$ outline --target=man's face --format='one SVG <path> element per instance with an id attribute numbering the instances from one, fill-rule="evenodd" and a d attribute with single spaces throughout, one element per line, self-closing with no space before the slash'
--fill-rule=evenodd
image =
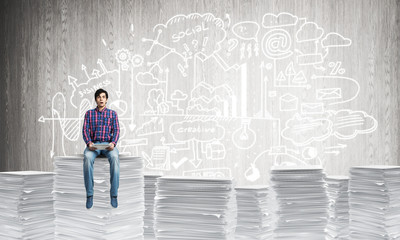
<path id="1" fill-rule="evenodd" d="M 106 104 L 107 100 L 106 95 L 105 93 L 101 93 L 100 95 L 96 97 L 96 101 L 97 105 L 99 108 L 103 108 Z"/>

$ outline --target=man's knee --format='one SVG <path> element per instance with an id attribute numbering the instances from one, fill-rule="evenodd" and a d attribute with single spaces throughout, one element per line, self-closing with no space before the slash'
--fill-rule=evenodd
<path id="1" fill-rule="evenodd" d="M 86 164 L 90 164 L 93 163 L 95 158 L 96 158 L 96 154 L 94 152 L 90 151 L 85 151 L 84 154 L 84 161 Z"/>
<path id="2" fill-rule="evenodd" d="M 119 156 L 116 154 L 111 154 L 109 157 L 110 161 L 114 162 L 115 163 L 119 162 Z"/>
<path id="3" fill-rule="evenodd" d="M 109 161 L 114 163 L 118 163 L 119 161 L 119 156 L 118 151 L 115 151 L 115 149 L 112 151 L 111 151 L 108 157 L 109 157 Z"/>

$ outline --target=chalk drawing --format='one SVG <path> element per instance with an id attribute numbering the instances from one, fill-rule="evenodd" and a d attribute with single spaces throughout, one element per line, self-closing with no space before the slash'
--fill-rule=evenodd
<path id="1" fill-rule="evenodd" d="M 52 145 L 49 149 L 50 157 L 54 157 L 56 141 L 61 143 L 62 154 L 67 155 L 65 141 L 81 144 L 81 130 L 84 112 L 95 107 L 94 92 L 99 88 L 105 88 L 110 94 L 108 107 L 118 112 L 121 128 L 121 136 L 118 145 L 122 151 L 130 151 L 146 160 L 146 169 L 161 171 L 182 170 L 184 176 L 232 177 L 231 169 L 244 166 L 242 177 L 251 182 L 260 181 L 262 174 L 259 169 L 260 160 L 269 157 L 274 165 L 304 165 L 321 162 L 324 154 L 334 157 L 340 154 L 347 146 L 344 142 L 355 138 L 361 134 L 369 134 L 377 129 L 378 123 L 374 117 L 363 111 L 350 109 L 348 104 L 357 100 L 361 87 L 357 80 L 350 76 L 342 59 L 338 59 L 330 54 L 352 46 L 352 40 L 336 32 L 325 33 L 324 26 L 301 16 L 286 12 L 264 14 L 262 20 L 248 19 L 237 21 L 227 13 L 220 17 L 209 13 L 178 14 L 154 26 L 149 36 L 136 36 L 135 27 L 130 22 L 129 41 L 136 44 L 138 50 L 133 50 L 131 45 L 114 50 L 110 49 L 103 38 L 98 41 L 112 52 L 115 61 L 97 59 L 97 68 L 89 69 L 90 64 L 80 63 L 81 71 L 67 74 L 68 90 L 54 93 L 49 112 L 40 116 L 38 121 L 43 124 L 52 123 Z M 320 146 L 329 138 L 336 138 L 342 142 L 334 146 Z M 267 146 L 256 143 L 265 138 L 265 134 L 277 140 Z M 205 167 L 215 162 L 222 168 Z M 56 136 L 57 128 L 61 129 L 62 136 Z M 271 130 L 266 133 L 261 130 L 266 128 Z M 271 108 L 271 102 L 278 104 Z M 219 76 L 213 79 L 208 76 Z"/>

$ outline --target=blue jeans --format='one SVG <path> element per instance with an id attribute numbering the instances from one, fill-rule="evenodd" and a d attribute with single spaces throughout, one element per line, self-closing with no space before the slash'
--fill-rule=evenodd
<path id="1" fill-rule="evenodd" d="M 118 196 L 119 180 L 120 167 L 119 156 L 119 151 L 115 146 L 112 151 L 104 150 L 99 150 L 91 151 L 87 146 L 84 152 L 83 168 L 84 180 L 86 191 L 86 196 L 93 196 L 93 188 L 94 184 L 93 177 L 93 167 L 96 157 L 101 154 L 107 157 L 110 164 L 110 182 L 111 186 L 110 193 L 111 196 Z M 107 144 L 109 142 L 104 142 Z"/>

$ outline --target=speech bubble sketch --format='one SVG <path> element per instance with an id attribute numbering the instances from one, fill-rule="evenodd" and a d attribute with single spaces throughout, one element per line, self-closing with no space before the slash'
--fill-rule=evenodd
<path id="1" fill-rule="evenodd" d="M 302 146 L 307 145 L 315 141 L 322 141 L 328 138 L 332 133 L 332 129 L 333 123 L 328 119 L 321 118 L 303 117 L 296 113 L 292 118 L 287 121 L 284 128 L 281 133 L 282 138 L 288 140 L 297 146 Z"/>
<path id="2" fill-rule="evenodd" d="M 224 28 L 224 23 L 222 19 L 216 17 L 210 13 L 201 14 L 197 13 L 192 13 L 188 15 L 177 15 L 172 17 L 164 24 L 158 24 L 152 30 L 158 34 L 156 40 L 152 43 L 162 45 L 174 52 L 175 52 L 185 59 L 192 55 L 196 55 L 200 53 L 207 59 L 220 49 L 220 43 L 226 38 L 226 32 Z M 215 41 L 208 41 L 209 36 L 213 35 Z"/>
<path id="3" fill-rule="evenodd" d="M 321 43 L 324 48 L 338 47 L 342 47 L 349 46 L 352 44 L 352 40 L 348 38 L 343 37 L 341 34 L 334 32 L 330 32 L 322 39 Z"/>
<path id="4" fill-rule="evenodd" d="M 232 32 L 239 38 L 243 40 L 251 40 L 258 41 L 257 39 L 260 28 L 259 24 L 257 22 L 249 21 L 244 21 L 242 22 L 236 23 L 232 28 Z"/>
<path id="5" fill-rule="evenodd" d="M 292 55 L 294 51 L 291 51 L 292 43 L 292 39 L 290 35 L 286 30 L 280 29 L 273 29 L 265 34 L 262 40 L 262 50 L 265 56 L 271 59 L 281 59 L 286 58 Z"/>
<path id="6" fill-rule="evenodd" d="M 253 131 L 250 127 L 251 120 L 249 119 L 242 119 L 241 126 L 241 127 L 235 130 L 232 135 L 232 141 L 234 145 L 235 146 L 239 149 L 248 149 L 252 148 L 255 144 L 256 143 L 257 135 L 254 130 Z"/>
<path id="7" fill-rule="evenodd" d="M 152 117 L 150 120 L 142 124 L 141 127 L 137 128 L 136 130 L 136 134 L 141 137 L 144 136 L 146 136 L 154 134 L 163 133 L 164 131 L 164 119 L 162 118 L 156 117 Z"/>
<path id="8" fill-rule="evenodd" d="M 378 126 L 377 120 L 363 111 L 355 111 L 347 109 L 336 111 L 330 111 L 330 119 L 333 123 L 333 135 L 340 139 L 346 140 L 355 138 L 358 134 L 367 134 L 372 132 L 376 130 Z"/>
<path id="9" fill-rule="evenodd" d="M 325 31 L 316 24 L 317 23 L 311 22 L 305 22 L 296 33 L 295 37 L 297 42 L 317 41 L 323 36 L 324 32 Z"/>
<path id="10" fill-rule="evenodd" d="M 139 72 L 136 76 L 136 80 L 139 85 L 149 86 L 154 85 L 158 85 L 160 81 L 159 80 L 159 79 L 155 77 L 152 73 L 148 72 Z"/>
<path id="11" fill-rule="evenodd" d="M 298 21 L 298 17 L 289 13 L 285 12 L 282 12 L 276 15 L 271 13 L 268 13 L 263 16 L 262 25 L 265 28 L 273 28 L 284 27 L 289 26 L 296 25 Z"/>

